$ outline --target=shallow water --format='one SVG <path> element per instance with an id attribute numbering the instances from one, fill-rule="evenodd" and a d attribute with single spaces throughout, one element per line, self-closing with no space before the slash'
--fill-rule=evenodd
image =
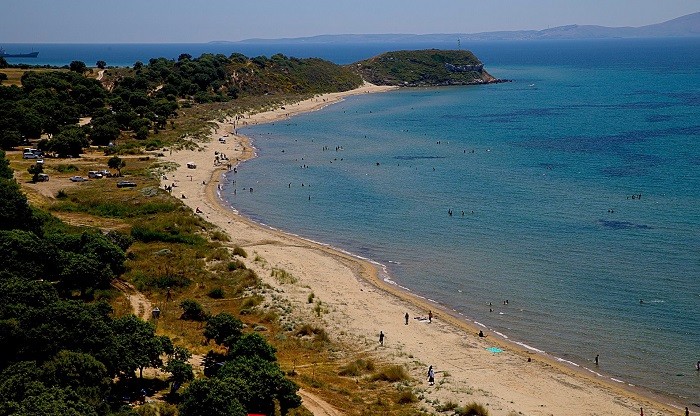
<path id="1" fill-rule="evenodd" d="M 385 264 L 393 281 L 516 340 L 591 369 L 593 356 L 600 354 L 599 372 L 622 381 L 681 397 L 689 403 L 700 402 L 700 375 L 693 368 L 700 355 L 700 151 L 700 61 L 698 40 L 667 43 L 657 41 L 524 43 L 517 49 L 507 44 L 489 54 L 497 61 L 491 64 L 480 54 L 492 74 L 515 82 L 488 86 L 401 90 L 383 94 L 356 96 L 320 111 L 242 131 L 251 137 L 260 157 L 243 164 L 236 175 L 226 177 L 225 198 L 241 213 L 266 224 L 318 240 Z"/>

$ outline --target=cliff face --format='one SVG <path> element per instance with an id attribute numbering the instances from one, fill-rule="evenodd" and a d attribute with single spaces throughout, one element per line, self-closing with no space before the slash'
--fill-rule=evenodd
<path id="1" fill-rule="evenodd" d="M 429 49 L 427 50 L 390 52 L 353 64 L 354 68 L 369 82 L 378 85 L 407 86 L 431 86 L 466 85 L 502 82 L 485 72 L 483 63 L 470 51 Z"/>

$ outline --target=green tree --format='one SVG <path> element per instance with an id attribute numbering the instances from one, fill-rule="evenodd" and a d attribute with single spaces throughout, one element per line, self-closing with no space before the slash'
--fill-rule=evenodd
<path id="1" fill-rule="evenodd" d="M 72 61 L 69 66 L 70 71 L 77 72 L 75 73 L 83 74 L 87 71 L 87 67 L 85 63 L 81 61 Z"/>
<path id="2" fill-rule="evenodd" d="M 270 414 L 274 412 L 274 404 L 276 400 L 279 404 L 283 415 L 287 413 L 289 409 L 301 406 L 301 399 L 297 394 L 299 387 L 285 377 L 278 363 L 255 357 L 239 357 L 225 364 L 217 374 L 216 378 L 229 382 L 236 379 L 240 380 L 250 396 L 240 400 L 248 412 Z"/>
<path id="3" fill-rule="evenodd" d="M 63 350 L 51 359 L 42 365 L 42 379 L 45 384 L 64 388 L 69 387 L 95 407 L 100 404 L 110 389 L 111 381 L 105 366 L 91 355 L 87 354 Z"/>
<path id="4" fill-rule="evenodd" d="M 83 129 L 76 127 L 70 127 L 62 130 L 53 137 L 48 143 L 48 147 L 46 150 L 56 153 L 60 157 L 65 157 L 69 156 L 74 157 L 78 157 L 89 144 Z"/>
<path id="5" fill-rule="evenodd" d="M 240 404 L 236 398 L 235 392 L 229 384 L 219 379 L 197 379 L 192 382 L 182 395 L 182 400 L 178 408 L 180 416 L 244 416 L 247 414 L 245 408 Z"/>
<path id="6" fill-rule="evenodd" d="M 39 175 L 44 172 L 43 168 L 43 164 L 33 164 L 27 169 L 28 173 L 32 175 L 32 182 L 34 183 L 38 182 L 39 178 Z"/>
<path id="7" fill-rule="evenodd" d="M 100 69 L 105 69 L 107 65 L 105 61 L 103 60 L 98 60 L 96 63 L 96 67 Z"/>
<path id="8" fill-rule="evenodd" d="M 13 171 L 10 167 L 9 162 L 6 157 L 6 155 L 4 150 L 0 150 L 0 179 L 12 179 L 13 177 Z"/>
<path id="9" fill-rule="evenodd" d="M 180 304 L 181 309 L 182 307 L 183 312 L 180 318 L 184 320 L 203 321 L 207 320 L 207 314 L 200 303 L 190 299 L 185 299 Z"/>
<path id="10" fill-rule="evenodd" d="M 228 357 L 251 357 L 255 356 L 267 361 L 276 361 L 276 349 L 265 340 L 262 336 L 257 333 L 250 333 L 244 335 L 235 342 L 230 348 L 228 352 Z"/>
<path id="11" fill-rule="evenodd" d="M 0 84 L 1 86 L 2 82 L 7 80 L 8 79 L 8 75 L 5 73 L 0 73 Z"/>
<path id="12" fill-rule="evenodd" d="M 227 347 L 232 345 L 242 336 L 242 322 L 231 314 L 224 312 L 208 318 L 204 331 L 204 335 L 208 343 L 212 338 L 217 344 L 227 346 Z"/>
<path id="13" fill-rule="evenodd" d="M 166 352 L 167 347 L 172 345 L 167 337 L 160 337 L 155 335 L 155 329 L 153 325 L 140 319 L 133 315 L 129 315 L 121 318 L 116 319 L 111 323 L 115 334 L 119 358 L 118 369 L 120 373 L 128 377 L 133 377 L 134 371 L 138 369 L 140 373 L 138 377 L 143 378 L 143 369 L 149 367 L 162 367 L 161 355 Z"/>
<path id="14" fill-rule="evenodd" d="M 25 195 L 21 191 L 20 187 L 14 180 L 0 179 L 0 230 L 19 229 L 38 231 L 40 226 L 39 222 L 35 217 Z"/>
<path id="15" fill-rule="evenodd" d="M 115 155 L 108 160 L 108 167 L 111 169 L 116 169 L 118 173 L 118 176 L 121 176 L 121 169 L 126 166 L 126 162 L 124 161 L 119 157 Z"/>

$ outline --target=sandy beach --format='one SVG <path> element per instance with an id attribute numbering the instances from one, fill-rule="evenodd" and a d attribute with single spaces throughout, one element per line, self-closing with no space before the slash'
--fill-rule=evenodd
<path id="1" fill-rule="evenodd" d="M 326 305 L 328 312 L 319 318 L 332 338 L 357 346 L 358 350 L 370 353 L 380 361 L 406 364 L 427 399 L 445 402 L 451 400 L 460 404 L 475 402 L 487 405 L 491 415 L 636 415 L 643 407 L 645 415 L 683 414 L 683 410 L 643 390 L 621 383 L 590 370 L 557 360 L 541 352 L 526 349 L 454 315 L 438 305 L 384 281 L 381 266 L 320 244 L 259 225 L 239 215 L 223 204 L 218 195 L 220 177 L 228 168 L 254 156 L 254 149 L 246 137 L 234 134 L 234 120 L 219 123 L 207 142 L 198 144 L 200 149 L 175 151 L 160 160 L 178 164 L 176 171 L 165 173 L 161 186 L 175 185 L 172 192 L 191 208 L 227 233 L 234 244 L 242 247 L 251 255 L 245 263 L 270 285 L 280 286 L 270 275 L 269 267 L 284 269 L 298 279 L 297 284 L 284 286 L 284 293 L 297 311 L 313 316 L 307 297 L 311 292 Z M 297 114 L 316 110 L 354 94 L 382 92 L 390 88 L 366 85 L 358 89 L 343 93 L 326 94 L 270 111 L 247 115 L 236 123 L 236 127 L 277 121 Z M 429 387 L 426 375 L 429 364 L 436 370 L 436 385 Z M 250 260 L 256 255 L 262 257 L 268 267 Z M 215 156 L 224 154 L 227 160 L 215 165 Z M 383 347 L 379 343 L 380 330 L 386 335 Z M 480 329 L 484 330 L 486 337 L 477 336 Z M 430 310 L 433 314 L 431 323 L 427 318 Z M 407 312 L 409 316 L 408 325 L 403 318 Z M 188 168 L 187 163 L 194 163 L 196 168 Z"/>

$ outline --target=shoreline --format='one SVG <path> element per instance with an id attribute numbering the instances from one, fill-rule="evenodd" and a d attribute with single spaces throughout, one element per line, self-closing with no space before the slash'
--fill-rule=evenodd
<path id="1" fill-rule="evenodd" d="M 400 351 L 425 363 L 439 363 L 436 368 L 454 373 L 464 370 L 465 374 L 450 376 L 450 383 L 457 386 L 450 391 L 425 393 L 430 399 L 438 398 L 442 401 L 457 398 L 489 403 L 493 414 L 506 414 L 511 411 L 533 414 L 626 414 L 644 407 L 648 414 L 664 414 L 681 410 L 680 404 L 668 403 L 665 397 L 638 387 L 616 384 L 616 380 L 510 339 L 506 335 L 495 332 L 444 305 L 424 297 L 391 281 L 384 265 L 337 248 L 258 223 L 235 212 L 219 196 L 218 185 L 226 170 L 224 166 L 209 166 L 214 151 L 235 152 L 235 158 L 228 157 L 236 165 L 255 156 L 255 150 L 247 137 L 232 133 L 230 123 L 217 123 L 218 129 L 212 133 L 210 142 L 202 144 L 204 151 L 180 151 L 165 159 L 178 162 L 180 166 L 173 174 L 174 183 L 184 176 L 191 180 L 180 181 L 180 188 L 172 191 L 188 196 L 183 201 L 193 209 L 205 207 L 201 215 L 228 233 L 236 244 L 262 255 L 272 265 L 281 265 L 296 276 L 324 301 L 342 310 L 341 316 L 330 316 L 331 326 L 343 327 L 360 340 L 372 333 L 366 345 L 377 345 L 373 335 L 383 327 L 393 345 L 396 332 Z M 248 115 L 247 126 L 285 119 L 294 115 L 320 109 L 353 94 L 385 91 L 393 88 L 365 86 L 357 90 L 320 96 L 271 111 Z M 425 315 L 429 309 L 438 311 L 433 325 L 421 325 L 418 321 L 409 325 L 411 332 L 406 332 L 402 321 L 402 310 L 408 310 L 411 316 Z M 458 393 L 473 387 L 485 392 L 483 397 Z M 493 345 L 505 351 L 498 354 L 484 354 L 483 350 Z M 426 345 L 437 342 L 438 337 L 444 346 L 425 352 Z M 235 143 L 220 143 L 216 138 L 228 133 Z M 198 160 L 197 169 L 187 169 L 183 161 Z M 479 328 L 491 331 L 489 338 L 477 338 Z M 418 380 L 422 380 L 422 369 L 410 372 Z M 368 309 L 364 314 L 349 305 L 361 305 Z M 467 371 L 476 368 L 486 374 L 472 374 Z M 513 386 L 511 376 L 520 381 L 519 386 Z M 421 327 L 419 333 L 412 331 L 416 326 Z M 394 318 L 386 319 L 386 312 Z M 344 269 L 339 276 L 334 272 Z M 387 278 L 380 277 L 383 270 Z"/>

